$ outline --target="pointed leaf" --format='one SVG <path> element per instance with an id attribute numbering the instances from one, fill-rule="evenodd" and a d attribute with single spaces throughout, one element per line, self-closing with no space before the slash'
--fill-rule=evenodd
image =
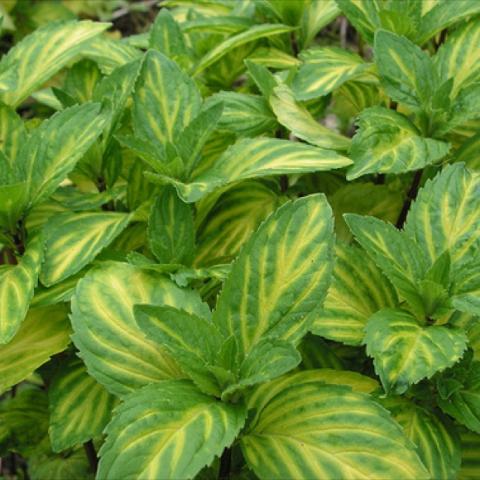
<path id="1" fill-rule="evenodd" d="M 286 204 L 280 208 L 264 223 L 245 245 L 235 263 L 218 300 L 214 318 L 216 324 L 226 337 L 234 335 L 237 339 L 241 356 L 246 355 L 263 338 L 280 339 L 296 343 L 303 335 L 307 327 L 305 319 L 307 314 L 321 307 L 330 281 L 333 250 L 333 223 L 330 209 L 324 195 L 312 195 Z"/>
<path id="2" fill-rule="evenodd" d="M 168 305 L 196 313 L 201 316 L 208 315 L 208 307 L 202 303 L 196 293 L 180 289 L 168 279 L 157 273 L 145 271 L 138 267 L 116 262 L 110 262 L 93 269 L 78 283 L 75 295 L 72 301 L 72 323 L 74 331 L 73 339 L 87 367 L 88 372 L 112 393 L 121 396 L 147 384 L 170 378 L 179 376 L 180 372 L 172 358 L 140 329 L 134 317 L 133 308 L 135 304 L 144 303 L 155 305 Z"/>
<path id="3" fill-rule="evenodd" d="M 48 287 L 60 282 L 80 271 L 83 267 L 87 265 L 125 229 L 131 219 L 131 215 L 123 213 L 105 212 L 77 212 L 61 214 L 53 217 L 45 226 L 46 236 L 46 242 L 45 259 L 40 276 L 41 282 Z"/>
<path id="4" fill-rule="evenodd" d="M 116 409 L 114 418 L 107 428 L 107 440 L 100 451 L 100 463 L 97 479 L 124 478 L 156 478 L 169 479 L 192 478 L 233 442 L 243 425 L 246 413 L 243 406 L 223 403 L 201 393 L 188 381 L 165 381 L 158 384 L 148 386 L 128 396 L 123 404 Z"/>
<path id="5" fill-rule="evenodd" d="M 46 81 L 65 66 L 73 59 L 84 52 L 88 42 L 109 27 L 109 24 L 89 21 L 71 21 L 50 23 L 28 35 L 5 55 L 0 63 L 0 72 L 4 72 L 12 68 L 16 75 L 16 84 L 14 89 L 0 94 L 0 99 L 8 105 L 17 106 Z"/>
<path id="6" fill-rule="evenodd" d="M 150 30 L 149 47 L 159 51 L 169 58 L 181 57 L 188 54 L 184 36 L 180 27 L 168 9 L 165 8 L 160 10 Z"/>
<path id="7" fill-rule="evenodd" d="M 441 326 L 421 326 L 412 315 L 405 311 L 396 309 L 384 309 L 373 315 L 367 323 L 365 341 L 368 356 L 373 357 L 375 368 L 387 393 L 391 392 L 399 394 L 404 393 L 410 386 L 451 366 L 461 358 L 466 348 L 467 338 L 463 330 Z"/>

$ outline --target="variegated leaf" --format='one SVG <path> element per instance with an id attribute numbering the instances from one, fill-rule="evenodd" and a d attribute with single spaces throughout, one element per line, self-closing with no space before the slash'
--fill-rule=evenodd
<path id="1" fill-rule="evenodd" d="M 66 213 L 55 216 L 45 226 L 46 243 L 45 258 L 40 275 L 41 282 L 48 287 L 58 283 L 77 273 L 88 264 L 126 228 L 131 218 L 131 214 L 111 212 L 77 212 L 73 213 Z"/>
<path id="2" fill-rule="evenodd" d="M 227 404 L 199 392 L 194 385 L 187 381 L 164 381 L 157 384 L 148 386 L 126 397 L 124 403 L 116 409 L 114 418 L 106 429 L 107 439 L 100 451 L 101 457 L 97 479 L 124 478 L 158 478 L 167 479 L 194 478 L 201 469 L 212 462 L 215 456 L 219 456 L 225 447 L 230 446 L 244 424 L 246 413 L 242 405 Z"/>
<path id="3" fill-rule="evenodd" d="M 92 377 L 88 375 L 82 362 L 77 359 L 72 359 L 66 365 L 61 365 L 59 370 L 54 376 L 48 390 L 50 415 L 49 434 L 53 451 L 58 452 L 74 447 L 100 435 L 110 419 L 115 402 L 115 398 L 110 394 Z"/>
<path id="4" fill-rule="evenodd" d="M 133 308 L 134 304 L 168 305 L 186 310 L 201 316 L 208 316 L 209 312 L 208 308 L 195 292 L 181 289 L 165 277 L 160 274 L 122 263 L 110 262 L 93 269 L 78 283 L 75 295 L 72 300 L 72 323 L 74 331 L 73 339 L 87 367 L 88 372 L 112 393 L 121 396 L 150 383 L 181 376 L 180 370 L 170 355 L 140 329 L 134 317 Z"/>
<path id="5" fill-rule="evenodd" d="M 350 345 L 361 345 L 365 334 L 365 327 L 370 316 L 384 308 L 394 308 L 398 303 L 397 295 L 391 284 L 381 271 L 369 257 L 364 255 L 357 246 L 337 244 L 335 265 L 333 272 L 333 279 L 325 300 L 324 309 L 311 315 L 312 324 L 311 331 L 317 335 Z"/>
<path id="6" fill-rule="evenodd" d="M 372 107 L 363 111 L 360 115 L 358 121 L 359 130 L 353 138 L 349 153 L 354 163 L 348 170 L 347 179 L 352 180 L 364 175 L 374 173 L 401 173 L 420 169 L 441 159 L 448 153 L 451 145 L 442 141 L 422 137 L 418 129 L 404 116 L 392 110 L 382 107 Z"/>
<path id="7" fill-rule="evenodd" d="M 367 354 L 373 358 L 376 371 L 380 378 L 387 393 L 393 392 L 399 394 L 404 393 L 410 385 L 414 384 L 425 378 L 429 378 L 436 373 L 453 365 L 462 357 L 467 345 L 467 337 L 461 329 L 451 328 L 444 326 L 436 326 L 420 325 L 410 313 L 397 309 L 384 309 L 371 316 L 366 327 L 366 334 L 364 342 L 367 346 Z"/>
<path id="8" fill-rule="evenodd" d="M 23 256 L 19 259 L 19 263 L 13 266 L 9 266 L 0 272 L 0 344 L 8 343 L 15 335 L 19 329 L 26 315 L 37 284 L 40 267 L 43 259 L 44 249 L 44 241 L 42 235 L 38 235 L 30 241 Z"/>
<path id="9" fill-rule="evenodd" d="M 26 37 L 6 54 L 0 63 L 0 72 L 4 72 L 10 69 L 14 70 L 16 78 L 15 88 L 10 91 L 0 93 L 0 99 L 5 103 L 16 107 L 35 90 L 73 59 L 84 52 L 88 42 L 108 28 L 110 24 L 87 21 L 71 21 L 67 22 L 49 23 Z"/>
<path id="10" fill-rule="evenodd" d="M 283 205 L 266 221 L 244 246 L 225 284 L 217 303 L 217 308 L 214 314 L 214 321 L 225 337 L 233 335 L 237 340 L 241 357 L 245 356 L 262 338 L 280 339 L 292 342 L 298 341 L 307 330 L 306 315 L 321 307 L 330 281 L 333 258 L 333 224 L 330 208 L 323 195 L 312 195 Z"/>
<path id="11" fill-rule="evenodd" d="M 50 357 L 64 350 L 70 342 L 70 335 L 71 331 L 68 320 L 67 309 L 62 305 L 32 309 L 15 337 L 8 345 L 0 346 L 0 393 L 4 392 L 10 387 L 17 384 L 27 378 L 39 367 L 48 361 Z"/>
<path id="12" fill-rule="evenodd" d="M 462 456 L 461 461 L 461 468 L 458 476 L 458 480 L 477 480 L 480 475 L 480 434 L 479 434 L 465 430 L 460 433 L 461 441 Z"/>
<path id="13" fill-rule="evenodd" d="M 297 100 L 307 100 L 326 95 L 339 87 L 344 83 L 365 74 L 373 66 L 367 63 L 359 56 L 347 50 L 334 47 L 315 47 L 301 53 L 300 57 L 303 63 L 293 79 L 292 88 L 294 96 Z"/>
<path id="14" fill-rule="evenodd" d="M 147 175 L 151 180 L 161 183 L 170 183 L 174 185 L 182 199 L 187 202 L 194 202 L 200 199 L 213 190 L 245 179 L 292 173 L 302 173 L 329 170 L 343 167 L 351 164 L 351 160 L 333 151 L 285 140 L 258 137 L 253 139 L 241 139 L 228 149 L 208 168 L 192 178 L 189 183 L 184 183 L 165 176 L 152 174 Z"/>
<path id="15" fill-rule="evenodd" d="M 356 392 L 345 386 L 329 385 L 314 382 L 286 387 L 263 405 L 255 404 L 257 415 L 241 439 L 242 450 L 248 464 L 260 478 L 276 479 L 295 478 L 325 478 L 416 479 L 429 479 L 428 473 L 415 452 L 414 447 L 405 437 L 399 426 L 391 419 L 387 411 L 373 401 L 368 395 Z"/>

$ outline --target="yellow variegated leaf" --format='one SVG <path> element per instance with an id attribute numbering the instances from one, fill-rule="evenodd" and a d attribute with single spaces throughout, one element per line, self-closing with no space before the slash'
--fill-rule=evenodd
<path id="1" fill-rule="evenodd" d="M 406 435 L 417 447 L 417 452 L 420 458 L 429 471 L 433 480 L 456 480 L 460 466 L 461 458 L 460 440 L 454 426 L 435 413 L 407 399 L 396 397 L 390 397 L 381 400 L 381 404 L 391 412 L 393 417 L 402 427 Z"/>
<path id="2" fill-rule="evenodd" d="M 164 381 L 154 385 L 150 385 L 128 396 L 122 404 L 116 409 L 114 418 L 106 429 L 107 439 L 100 451 L 101 458 L 97 476 L 98 480 L 132 478 L 159 479 L 181 479 L 194 478 L 203 467 L 211 464 L 215 456 L 219 456 L 234 440 L 243 426 L 246 415 L 245 408 L 240 404 L 223 403 L 213 397 L 204 395 L 190 381 Z"/>
<path id="3" fill-rule="evenodd" d="M 388 412 L 368 395 L 354 391 L 345 386 L 309 382 L 288 386 L 273 396 L 264 404 L 249 404 L 258 411 L 241 440 L 242 451 L 249 466 L 261 479 L 341 479 L 416 480 L 429 478 L 428 473 L 416 454 L 413 444 L 404 436 L 400 428 L 391 418 Z"/>
<path id="4" fill-rule="evenodd" d="M 458 480 L 478 480 L 480 477 L 480 434 L 468 431 L 466 429 L 461 432 L 461 452 L 462 456 L 461 461 L 461 468 L 458 476 Z"/>
<path id="5" fill-rule="evenodd" d="M 0 104 L 0 132 L 2 140 L 1 149 L 12 164 L 17 160 L 17 157 L 20 147 L 26 138 L 26 130 L 22 120 L 10 106 Z M 0 179 L 4 175 L 5 171 L 0 173 Z"/>
<path id="6" fill-rule="evenodd" d="M 198 63 L 195 67 L 193 73 L 194 77 L 216 62 L 225 55 L 236 48 L 259 39 L 290 32 L 292 27 L 280 24 L 263 24 L 261 25 L 256 25 L 225 40 L 209 51 Z"/>
<path id="7" fill-rule="evenodd" d="M 424 256 L 433 263 L 445 250 L 449 252 L 453 268 L 457 269 L 464 265 L 478 253 L 480 246 L 480 173 L 467 170 L 463 164 L 449 165 L 433 179 L 428 181 L 419 193 L 409 212 L 405 226 L 405 231 L 413 238 L 423 251 Z"/>
<path id="8" fill-rule="evenodd" d="M 70 342 L 70 326 L 68 321 L 67 310 L 63 305 L 32 309 L 15 337 L 8 345 L 0 346 L 0 393 L 4 392 L 10 387 L 22 381 L 31 375 L 36 369 L 49 360 L 51 356 L 64 350 Z"/>
<path id="9" fill-rule="evenodd" d="M 168 305 L 204 316 L 209 314 L 208 308 L 195 292 L 181 289 L 164 276 L 128 264 L 112 262 L 105 263 L 89 272 L 78 284 L 72 303 L 72 322 L 74 331 L 73 340 L 79 351 L 89 373 L 114 394 L 122 396 L 144 385 L 166 379 L 181 376 L 179 369 L 173 359 L 155 342 L 149 338 L 139 329 L 132 310 L 135 304 Z"/>
<path id="10" fill-rule="evenodd" d="M 467 338 L 462 329 L 433 325 L 434 326 L 420 325 L 410 313 L 400 309 L 384 309 L 371 316 L 366 327 L 366 333 L 364 342 L 367 346 L 367 354 L 373 358 L 376 372 L 379 376 L 386 391 L 400 394 L 405 392 L 409 386 L 416 383 L 425 378 L 429 378 L 437 372 L 441 371 L 455 364 L 462 356 L 467 346 Z"/>
<path id="11" fill-rule="evenodd" d="M 237 255 L 241 247 L 258 227 L 262 221 L 282 203 L 282 199 L 271 189 L 267 185 L 257 181 L 245 181 L 225 192 L 217 201 L 200 227 L 197 233 L 197 240 L 198 244 L 195 265 L 212 265 L 220 262 L 224 259 L 233 258 Z"/>
<path id="12" fill-rule="evenodd" d="M 371 315 L 383 308 L 395 307 L 398 302 L 397 296 L 393 287 L 374 262 L 357 247 L 352 245 L 337 244 L 336 251 L 336 259 L 333 274 L 333 279 L 325 300 L 323 309 L 319 312 L 314 312 L 311 316 L 312 323 L 311 330 L 314 334 L 350 345 L 360 345 L 364 337 L 366 324 Z"/>
<path id="13" fill-rule="evenodd" d="M 306 316 L 322 305 L 330 280 L 333 258 L 333 221 L 330 209 L 324 195 L 312 195 L 285 204 L 269 217 L 245 245 L 236 261 L 220 295 L 213 320 L 226 337 L 231 335 L 236 338 L 241 356 L 247 355 L 262 338 L 280 339 L 296 343 L 303 335 L 307 327 Z"/>
<path id="14" fill-rule="evenodd" d="M 456 161 L 465 163 L 466 166 L 472 170 L 480 171 L 480 155 L 477 154 L 480 150 L 480 134 L 476 134 L 466 140 L 461 146 L 455 154 L 455 159 Z"/>
<path id="15" fill-rule="evenodd" d="M 337 133 L 317 122 L 306 108 L 302 105 L 295 101 L 291 90 L 285 85 L 280 85 L 275 88 L 270 98 L 270 103 L 279 123 L 289 129 L 295 136 L 304 140 L 311 144 L 324 148 L 336 150 L 347 150 L 350 145 L 350 139 Z"/>
<path id="16" fill-rule="evenodd" d="M 372 64 L 366 63 L 361 57 L 356 54 L 344 49 L 333 47 L 317 47 L 305 51 L 301 53 L 300 57 L 303 61 L 303 65 L 301 66 L 293 79 L 292 88 L 294 95 L 297 100 L 307 100 L 326 95 L 336 89 L 344 83 L 365 74 L 368 70 L 372 68 Z"/>
<path id="17" fill-rule="evenodd" d="M 78 359 L 72 359 L 66 365 L 61 365 L 59 370 L 53 378 L 48 390 L 50 416 L 49 433 L 53 451 L 58 452 L 76 446 L 102 434 L 103 429 L 110 419 L 112 410 L 115 404 L 115 398 L 110 394 L 92 377 L 88 375 L 82 362 Z"/>
<path id="18" fill-rule="evenodd" d="M 275 175 L 293 173 L 302 173 L 329 170 L 343 167 L 352 163 L 350 159 L 333 151 L 286 140 L 258 137 L 250 139 L 241 139 L 223 153 L 211 166 L 192 178 L 190 183 L 184 183 L 165 176 L 152 174 L 148 175 L 152 180 L 161 183 L 171 183 L 176 187 L 179 194 L 185 202 L 195 202 L 217 188 L 246 179 Z"/>
<path id="19" fill-rule="evenodd" d="M 38 235 L 30 241 L 23 256 L 19 259 L 19 263 L 14 266 L 9 266 L 4 270 L 0 271 L 0 344 L 8 343 L 14 337 L 26 315 L 34 292 L 34 289 L 37 284 L 40 268 L 43 258 L 44 241 L 41 235 Z"/>
<path id="20" fill-rule="evenodd" d="M 111 212 L 76 212 L 74 213 L 66 213 L 53 217 L 46 226 L 46 242 L 45 259 L 40 276 L 41 282 L 47 287 L 57 283 L 80 271 L 84 266 L 91 262 L 100 251 L 107 246 L 125 229 L 131 218 L 131 214 Z"/>
<path id="21" fill-rule="evenodd" d="M 328 24 L 341 13 L 335 0 L 313 0 L 306 5 L 303 17 L 302 18 L 302 29 L 301 33 L 302 43 L 304 48 L 308 46 L 323 27 Z"/>
<path id="22" fill-rule="evenodd" d="M 16 77 L 16 84 L 14 89 L 0 94 L 0 98 L 4 103 L 15 106 L 22 102 L 25 98 L 66 65 L 70 61 L 83 52 L 88 42 L 109 27 L 110 24 L 87 21 L 69 21 L 71 22 L 54 23 L 48 24 L 26 37 L 5 55 L 0 63 L 0 72 L 4 72 L 10 69 L 14 69 Z"/>
<path id="23" fill-rule="evenodd" d="M 464 24 L 451 34 L 449 35 L 447 40 L 439 49 L 434 58 L 435 65 L 440 76 L 443 81 L 453 78 L 453 84 L 451 93 L 451 97 L 454 98 L 460 90 L 472 84 L 480 78 L 480 51 L 479 47 L 480 43 L 480 21 L 477 19 Z"/>

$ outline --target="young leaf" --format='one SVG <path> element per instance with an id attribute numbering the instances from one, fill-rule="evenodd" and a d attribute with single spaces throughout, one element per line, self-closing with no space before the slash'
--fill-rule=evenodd
<path id="1" fill-rule="evenodd" d="M 40 275 L 41 283 L 48 287 L 58 283 L 76 273 L 89 263 L 125 229 L 131 219 L 131 215 L 125 213 L 107 212 L 76 212 L 74 213 L 66 213 L 55 216 L 45 226 L 46 243 L 45 258 Z"/>
<path id="2" fill-rule="evenodd" d="M 61 367 L 54 377 L 48 391 L 50 416 L 49 434 L 53 451 L 59 452 L 86 442 L 100 435 L 110 419 L 112 410 L 116 399 L 111 395 L 87 373 L 82 362 L 77 359 L 73 359 Z"/>
<path id="3" fill-rule="evenodd" d="M 165 379 L 180 376 L 179 368 L 167 352 L 161 348 L 140 329 L 134 317 L 133 308 L 135 304 L 146 303 L 153 305 L 169 305 L 203 316 L 208 315 L 208 309 L 200 300 L 196 292 L 183 290 L 162 275 L 123 263 L 109 262 L 91 270 L 78 284 L 75 295 L 72 300 L 72 323 L 74 331 L 73 340 L 80 352 L 90 374 L 113 394 L 122 396 L 142 386 Z"/>
<path id="4" fill-rule="evenodd" d="M 186 381 L 165 381 L 154 385 L 150 385 L 128 396 L 123 404 L 116 409 L 114 418 L 107 428 L 107 440 L 101 449 L 98 479 L 121 478 L 193 478 L 204 466 L 208 465 L 232 443 L 244 424 L 246 413 L 243 406 L 223 403 L 199 392 L 194 385 Z"/>
<path id="5" fill-rule="evenodd" d="M 192 212 L 190 205 L 186 204 L 179 199 L 175 191 L 172 187 L 166 187 L 159 196 L 155 199 L 150 212 L 148 226 L 148 235 L 150 247 L 154 255 L 160 263 L 171 264 L 179 264 L 190 265 L 193 259 L 195 248 L 195 231 Z"/>
<path id="6" fill-rule="evenodd" d="M 200 199 L 213 190 L 244 179 L 291 173 L 300 173 L 329 170 L 349 165 L 351 160 L 332 151 L 285 140 L 258 137 L 239 140 L 226 150 L 214 164 L 191 179 L 190 183 L 184 183 L 161 175 L 149 174 L 148 178 L 159 183 L 172 183 L 183 200 L 187 202 L 194 202 Z"/>
<path id="7" fill-rule="evenodd" d="M 280 339 L 292 342 L 298 341 L 307 329 L 305 316 L 321 306 L 329 284 L 332 266 L 333 244 L 333 223 L 330 209 L 323 195 L 313 195 L 286 204 L 276 211 L 259 229 L 243 248 L 225 284 L 217 303 L 217 308 L 214 314 L 214 321 L 225 337 L 234 335 L 237 339 L 241 356 L 246 356 L 262 338 Z"/>
<path id="8" fill-rule="evenodd" d="M 277 117 L 278 122 L 290 130 L 296 136 L 312 144 L 323 148 L 337 150 L 347 150 L 350 145 L 350 139 L 333 131 L 317 122 L 306 108 L 295 101 L 292 91 L 285 85 L 280 85 L 274 89 L 270 98 L 270 102 L 272 109 Z"/>
<path id="9" fill-rule="evenodd" d="M 43 259 L 44 241 L 42 235 L 38 235 L 29 242 L 24 254 L 17 265 L 13 266 L 9 266 L 4 270 L 0 270 L 0 344 L 8 343 L 16 334 L 27 313 L 38 279 L 41 264 Z"/>
<path id="10" fill-rule="evenodd" d="M 402 427 L 406 435 L 417 447 L 417 451 L 420 458 L 429 471 L 432 479 L 456 479 L 459 470 L 461 459 L 460 439 L 454 427 L 443 418 L 421 406 L 411 401 L 397 397 L 382 399 L 381 404 L 391 412 L 393 417 Z"/>
<path id="11" fill-rule="evenodd" d="M 350 345 L 360 345 L 364 337 L 364 329 L 369 317 L 381 309 L 395 307 L 398 303 L 397 295 L 390 283 L 371 259 L 363 254 L 359 248 L 353 245 L 336 244 L 336 259 L 333 274 L 333 280 L 326 297 L 323 310 L 313 313 L 311 331 L 315 334 L 323 337 Z"/>
<path id="12" fill-rule="evenodd" d="M 67 316 L 67 311 L 63 305 L 31 309 L 16 336 L 8 345 L 0 346 L 0 393 L 4 392 L 10 387 L 17 384 L 27 378 L 39 367 L 48 361 L 50 357 L 64 350 L 70 342 L 70 328 Z"/>
<path id="13" fill-rule="evenodd" d="M 376 371 L 380 378 L 387 393 L 404 393 L 410 386 L 451 366 L 461 358 L 466 348 L 467 338 L 463 330 L 441 326 L 421 326 L 412 315 L 405 311 L 397 309 L 384 309 L 373 315 L 369 320 L 366 327 L 366 334 L 364 342 L 367 346 L 367 354 L 373 358 Z"/>
<path id="14" fill-rule="evenodd" d="M 413 446 L 404 436 L 400 428 L 390 417 L 388 413 L 367 395 L 351 391 L 349 387 L 316 383 L 306 383 L 285 388 L 263 405 L 255 405 L 258 409 L 256 419 L 241 440 L 242 450 L 248 464 L 260 478 L 278 479 L 291 478 L 379 478 L 425 479 L 429 476 L 414 450 Z"/>
<path id="15" fill-rule="evenodd" d="M 292 84 L 292 89 L 294 96 L 297 100 L 308 100 L 326 95 L 333 91 L 346 82 L 362 75 L 372 66 L 364 61 L 360 56 L 346 50 L 334 47 L 317 47 L 302 52 L 300 56 L 304 63 L 298 70 L 293 79 Z"/>
<path id="16" fill-rule="evenodd" d="M 352 180 L 364 175 L 374 173 L 401 173 L 420 169 L 441 159 L 448 153 L 450 147 L 449 143 L 422 137 L 419 131 L 405 116 L 384 107 L 371 107 L 361 113 L 358 120 L 359 129 L 352 141 L 350 155 L 354 163 L 348 170 L 347 179 Z"/>
<path id="17" fill-rule="evenodd" d="M 15 72 L 16 80 L 15 88 L 6 92 L 0 92 L 0 98 L 2 102 L 16 107 L 34 91 L 76 57 L 84 52 L 88 42 L 108 28 L 110 24 L 88 21 L 72 21 L 68 22 L 56 22 L 45 25 L 26 37 L 6 54 L 0 63 L 0 72 L 5 72 L 11 69 Z"/>
<path id="18" fill-rule="evenodd" d="M 156 17 L 150 31 L 149 42 L 149 47 L 158 51 L 170 58 L 179 58 L 188 54 L 184 36 L 180 27 L 170 12 L 167 8 L 162 8 Z"/>
<path id="19" fill-rule="evenodd" d="M 381 80 L 387 92 L 392 99 L 418 109 L 428 106 L 432 93 L 436 90 L 437 82 L 432 60 L 429 55 L 407 39 L 390 32 L 379 30 L 375 36 L 375 61 L 380 74 Z"/>
<path id="20" fill-rule="evenodd" d="M 149 337 L 165 348 L 179 364 L 182 369 L 194 382 L 203 393 L 220 396 L 221 391 L 214 375 L 208 370 L 208 366 L 215 364 L 217 354 L 221 348 L 222 336 L 211 321 L 196 316 L 187 312 L 170 307 L 162 306 L 137 305 L 134 310 L 136 319 L 140 327 Z"/>
<path id="21" fill-rule="evenodd" d="M 433 263 L 444 251 L 449 250 L 453 271 L 473 258 L 480 247 L 480 175 L 467 169 L 461 163 L 448 166 L 432 180 L 427 181 L 425 185 L 420 191 L 409 212 L 405 226 L 405 232 L 413 238 L 422 251 L 421 255 Z"/>
<path id="22" fill-rule="evenodd" d="M 401 296 L 407 300 L 416 303 L 419 299 L 417 280 L 421 280 L 426 272 L 426 265 L 420 249 L 413 240 L 399 231 L 392 225 L 372 217 L 363 217 L 353 214 L 346 214 L 344 217 L 356 239 L 397 289 Z"/>

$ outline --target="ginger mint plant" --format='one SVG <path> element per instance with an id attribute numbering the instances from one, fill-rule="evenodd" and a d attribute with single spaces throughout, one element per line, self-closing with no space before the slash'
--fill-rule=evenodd
<path id="1" fill-rule="evenodd" d="M 199 1 L 164 1 L 148 31 L 121 38 L 109 34 L 110 23 L 74 19 L 48 22 L 22 39 L 5 54 L 0 63 L 0 469 L 5 478 L 152 479 L 472 479 L 480 477 L 479 327 L 480 305 L 479 47 L 480 3 L 472 0 L 417 0 Z"/>

